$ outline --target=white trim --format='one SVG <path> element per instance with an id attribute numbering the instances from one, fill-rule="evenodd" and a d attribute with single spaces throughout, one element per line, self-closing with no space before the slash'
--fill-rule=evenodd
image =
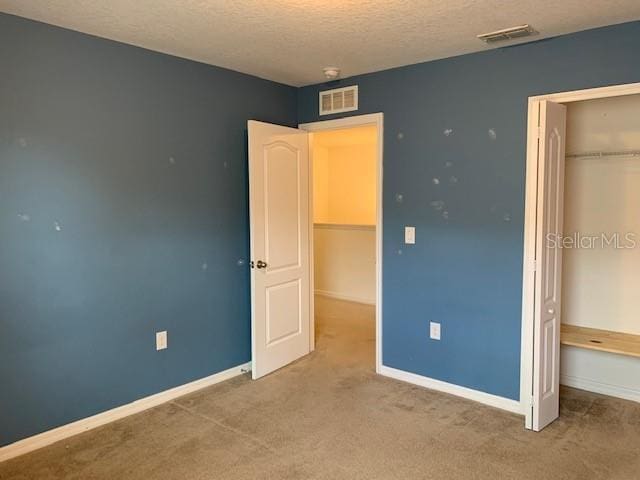
<path id="1" fill-rule="evenodd" d="M 629 95 L 640 94 L 640 82 L 634 83 L 592 88 L 588 89 L 578 90 L 547 94 L 529 97 L 529 102 L 551 101 L 557 103 L 568 103 L 596 99 Z"/>
<path id="2" fill-rule="evenodd" d="M 315 284 L 314 243 L 315 239 L 314 222 L 314 206 L 313 202 L 314 194 L 313 167 L 313 143 L 314 139 L 313 135 L 308 134 L 308 187 L 309 232 L 308 236 L 309 246 L 309 314 L 310 321 L 309 330 L 309 338 L 310 352 L 315 351 L 315 294 L 314 296 Z"/>
<path id="3" fill-rule="evenodd" d="M 628 400 L 638 402 L 640 402 L 640 391 L 620 386 L 603 383 L 588 379 L 563 374 L 560 378 L 560 383 L 566 386 L 592 392 Z"/>
<path id="4" fill-rule="evenodd" d="M 384 134 L 383 130 L 384 122 L 384 116 L 382 112 L 373 114 L 357 115 L 337 119 L 300 124 L 299 128 L 311 132 L 327 130 L 340 129 L 373 124 L 377 127 L 377 171 L 376 248 L 376 372 L 381 374 L 382 364 L 382 270 L 383 259 L 382 254 L 383 222 L 383 168 Z M 313 337 L 315 319 L 312 314 L 311 335 Z M 314 292 L 313 277 L 312 273 L 311 282 L 311 292 Z M 311 248 L 311 263 L 313 266 L 313 248 Z M 311 214 L 310 228 L 313 229 L 313 218 Z M 312 202 L 312 190 L 310 190 L 310 202 Z M 310 140 L 310 149 L 312 144 L 312 140 Z"/>
<path id="5" fill-rule="evenodd" d="M 347 301 L 361 304 L 370 305 L 375 305 L 375 300 L 371 301 L 371 299 L 365 297 L 361 297 L 341 294 L 341 293 L 330 291 L 325 290 L 315 289 L 315 294 L 318 295 L 338 300 Z"/>
<path id="6" fill-rule="evenodd" d="M 533 396 L 533 363 L 534 307 L 535 249 L 537 193 L 538 154 L 537 150 L 538 136 L 538 114 L 541 100 L 552 101 L 556 103 L 566 103 L 612 97 L 640 94 L 640 83 L 627 84 L 548 94 L 529 97 L 528 104 L 527 149 L 525 195 L 523 275 L 522 310 L 521 367 L 521 400 L 524 405 L 529 404 Z M 532 408 L 525 408 L 525 425 L 528 429 L 532 428 Z"/>
<path id="7" fill-rule="evenodd" d="M 28 453 L 67 438 L 157 406 L 179 397 L 213 385 L 250 371 L 251 363 L 249 362 L 220 372 L 204 378 L 145 397 L 130 403 L 50 430 L 24 439 L 0 448 L 0 462 Z"/>
<path id="8" fill-rule="evenodd" d="M 520 415 L 524 414 L 520 402 L 510 399 L 453 384 L 397 369 L 382 365 L 380 373 L 385 376 L 433 390 L 453 395 L 484 404 L 496 408 Z"/>

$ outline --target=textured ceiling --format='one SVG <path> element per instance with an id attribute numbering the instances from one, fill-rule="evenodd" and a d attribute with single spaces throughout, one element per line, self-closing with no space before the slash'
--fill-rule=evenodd
<path id="1" fill-rule="evenodd" d="M 634 0 L 226 0 L 0 0 L 1 11 L 143 47 L 228 68 L 296 86 L 324 81 L 321 67 L 334 64 L 342 69 L 343 77 L 491 48 L 474 38 L 477 34 L 525 23 L 535 26 L 542 38 L 605 25 L 640 19 L 640 1 Z"/>

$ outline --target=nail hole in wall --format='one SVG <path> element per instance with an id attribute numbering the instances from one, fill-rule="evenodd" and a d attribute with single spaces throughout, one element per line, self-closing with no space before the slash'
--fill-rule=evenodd
<path id="1" fill-rule="evenodd" d="M 436 200 L 429 203 L 434 210 L 439 211 L 443 210 L 444 206 L 445 206 L 445 202 L 441 200 Z"/>

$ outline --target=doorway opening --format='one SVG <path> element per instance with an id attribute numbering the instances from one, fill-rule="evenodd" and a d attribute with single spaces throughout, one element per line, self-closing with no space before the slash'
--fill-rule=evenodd
<path id="1" fill-rule="evenodd" d="M 377 129 L 375 124 L 348 128 L 320 131 L 313 134 L 310 149 L 311 170 L 313 179 L 313 250 L 315 341 L 325 334 L 331 336 L 344 334 L 346 329 L 348 337 L 359 339 L 354 333 L 357 329 L 364 338 L 373 339 L 372 333 L 376 298 L 376 267 Z M 373 366 L 371 350 L 368 362 Z"/>
<path id="2" fill-rule="evenodd" d="M 523 293 L 522 383 L 521 396 L 525 409 L 526 427 L 538 431 L 554 421 L 560 414 L 560 385 L 640 402 L 640 324 L 636 321 L 640 303 L 637 299 L 639 283 L 636 272 L 640 266 L 640 118 L 640 83 L 535 97 L 530 98 L 527 170 Z"/>
<path id="3" fill-rule="evenodd" d="M 371 309 L 375 311 L 375 371 L 379 372 L 381 361 L 381 290 L 382 208 L 382 114 L 372 114 L 306 124 L 299 127 L 311 132 L 310 141 L 312 223 L 312 244 L 310 250 L 312 271 L 311 278 L 313 303 L 312 308 L 312 324 L 316 327 L 316 314 L 333 316 L 335 308 L 355 312 Z M 315 345 L 318 328 L 311 328 L 311 348 Z"/>

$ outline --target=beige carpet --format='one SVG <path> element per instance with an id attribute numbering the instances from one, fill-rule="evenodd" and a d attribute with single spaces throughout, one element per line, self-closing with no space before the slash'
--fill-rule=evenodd
<path id="1" fill-rule="evenodd" d="M 256 382 L 240 377 L 32 453 L 0 464 L 0 479 L 186 479 L 490 479 L 581 480 L 640 479 L 640 405 L 570 389 L 563 390 L 561 418 L 541 433 L 526 432 L 520 417 L 457 398 L 378 376 L 374 372 L 374 328 L 372 307 L 318 298 L 317 349 L 313 354 L 284 369 Z"/>

